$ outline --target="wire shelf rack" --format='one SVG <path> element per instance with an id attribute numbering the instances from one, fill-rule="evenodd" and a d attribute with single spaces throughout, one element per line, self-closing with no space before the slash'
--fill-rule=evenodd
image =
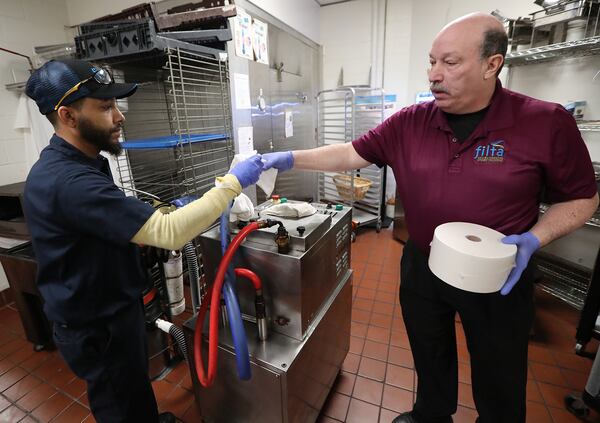
<path id="1" fill-rule="evenodd" d="M 586 269 L 580 269 L 573 264 L 564 262 L 557 258 L 549 255 L 539 252 L 532 258 L 538 269 L 543 276 L 538 284 L 541 289 L 557 297 L 578 310 L 582 309 L 588 290 L 591 277 L 590 271 Z"/>
<path id="2" fill-rule="evenodd" d="M 319 146 L 332 145 L 351 142 L 378 125 L 383 121 L 386 104 L 385 92 L 381 89 L 354 87 L 340 87 L 333 90 L 323 91 L 317 94 L 318 125 L 317 140 Z M 343 203 L 353 207 L 353 219 L 358 226 L 376 222 L 377 231 L 381 229 L 382 202 L 384 198 L 385 182 L 384 169 L 380 169 L 375 164 L 365 168 L 341 173 L 349 177 L 345 179 L 347 187 L 340 187 L 340 173 L 328 172 L 320 172 L 319 177 L 319 201 L 333 203 Z M 358 189 L 358 177 L 361 181 L 369 180 L 371 184 L 366 193 Z"/>
<path id="3" fill-rule="evenodd" d="M 577 121 L 577 125 L 580 131 L 583 132 L 599 132 L 600 130 L 600 120 L 586 120 L 588 121 L 580 120 L 582 121 Z"/>
<path id="4" fill-rule="evenodd" d="M 505 25 L 508 29 L 511 45 L 505 61 L 507 65 L 517 66 L 559 59 L 597 55 L 600 51 L 600 0 L 561 0 L 530 14 L 530 18 L 503 19 Z"/>
<path id="5" fill-rule="evenodd" d="M 128 99 L 125 109 L 124 143 L 125 154 L 119 157 L 117 163 L 118 177 L 124 189 L 143 191 L 159 197 L 163 201 L 169 201 L 186 196 L 200 196 L 213 186 L 215 177 L 226 173 L 233 157 L 233 147 L 231 133 L 231 114 L 229 93 L 228 62 L 177 48 L 166 50 L 161 61 L 154 58 L 152 63 L 157 66 L 148 68 L 137 63 L 131 66 L 126 63 L 119 63 L 126 80 L 142 81 L 137 93 Z"/>
<path id="6" fill-rule="evenodd" d="M 598 209 L 590 219 L 585 223 L 586 225 L 595 227 L 600 228 L 600 209 Z M 549 209 L 550 205 L 542 203 L 539 208 L 541 214 L 545 213 L 548 209 Z"/>
<path id="7" fill-rule="evenodd" d="M 505 64 L 513 66 L 519 66 L 557 59 L 561 59 L 573 57 L 579 57 L 590 56 L 600 54 L 600 35 L 588 38 L 579 40 L 557 43 L 528 49 L 507 54 L 505 58 Z"/>

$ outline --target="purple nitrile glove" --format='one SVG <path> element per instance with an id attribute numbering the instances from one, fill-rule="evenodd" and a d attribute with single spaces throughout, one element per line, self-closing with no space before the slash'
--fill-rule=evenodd
<path id="1" fill-rule="evenodd" d="M 506 237 L 501 240 L 504 244 L 512 244 L 517 246 L 516 265 L 511 271 L 506 281 L 500 291 L 502 295 L 507 295 L 518 281 L 526 268 L 530 259 L 534 252 L 540 248 L 540 242 L 538 238 L 530 232 L 526 232 L 520 235 L 511 235 Z"/>
<path id="2" fill-rule="evenodd" d="M 235 175 L 243 189 L 250 185 L 255 184 L 258 180 L 263 170 L 263 164 L 262 159 L 260 155 L 254 155 L 245 160 L 242 161 L 235 165 L 228 173 Z"/>
<path id="3" fill-rule="evenodd" d="M 289 170 L 294 167 L 294 159 L 293 154 L 290 150 L 285 152 L 268 153 L 262 155 L 264 166 L 264 170 L 267 170 L 271 168 L 275 168 L 282 172 Z"/>

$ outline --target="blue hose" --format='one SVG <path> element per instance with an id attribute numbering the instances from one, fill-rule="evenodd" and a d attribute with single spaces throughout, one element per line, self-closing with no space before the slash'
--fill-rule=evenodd
<path id="1" fill-rule="evenodd" d="M 250 362 L 246 335 L 244 326 L 242 320 L 239 304 L 232 283 L 235 279 L 233 264 L 231 262 L 226 273 L 222 292 L 224 297 L 233 340 L 236 357 L 236 361 L 239 377 L 243 380 L 249 380 L 251 376 Z M 228 225 L 230 206 L 221 216 L 220 221 L 221 246 L 223 256 L 229 244 L 229 234 Z"/>

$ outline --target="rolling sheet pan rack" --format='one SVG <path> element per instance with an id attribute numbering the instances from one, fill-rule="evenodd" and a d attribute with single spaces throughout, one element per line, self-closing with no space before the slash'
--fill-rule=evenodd
<path id="1" fill-rule="evenodd" d="M 318 121 L 317 142 L 318 146 L 332 145 L 351 142 L 383 122 L 386 104 L 390 101 L 382 89 L 363 87 L 352 87 L 348 86 L 319 92 L 317 96 Z M 319 172 L 319 178 L 318 201 L 328 203 L 342 203 L 353 207 L 353 214 L 352 218 L 355 226 L 360 226 L 375 223 L 377 232 L 381 230 L 383 205 L 385 198 L 385 167 L 380 169 L 375 165 L 371 165 L 366 168 L 343 172 Z M 364 193 L 357 189 L 356 185 L 357 178 L 364 178 L 372 181 L 369 189 Z M 339 178 L 340 173 L 349 176 L 347 189 L 340 189 Z"/>

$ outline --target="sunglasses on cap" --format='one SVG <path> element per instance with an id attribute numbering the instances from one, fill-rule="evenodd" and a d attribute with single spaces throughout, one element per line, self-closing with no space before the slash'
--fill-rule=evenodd
<path id="1" fill-rule="evenodd" d="M 98 68 L 93 75 L 79 82 L 71 88 L 65 93 L 54 107 L 54 111 L 58 110 L 63 101 L 70 95 L 75 92 L 79 90 L 82 85 L 93 79 L 98 83 L 104 85 L 108 85 L 114 82 L 114 81 L 111 75 L 107 70 L 102 68 Z"/>

